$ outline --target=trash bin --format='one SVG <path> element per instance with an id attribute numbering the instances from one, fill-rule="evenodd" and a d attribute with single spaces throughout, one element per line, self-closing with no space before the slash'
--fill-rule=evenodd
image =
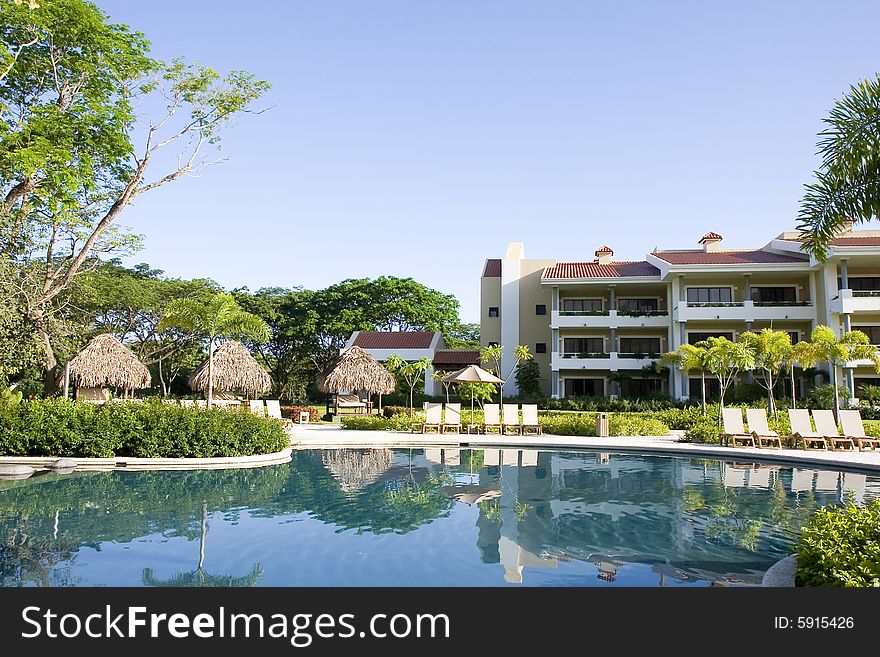
<path id="1" fill-rule="evenodd" d="M 596 436 L 602 437 L 606 437 L 609 435 L 608 418 L 608 414 L 605 412 L 598 412 L 596 418 Z"/>

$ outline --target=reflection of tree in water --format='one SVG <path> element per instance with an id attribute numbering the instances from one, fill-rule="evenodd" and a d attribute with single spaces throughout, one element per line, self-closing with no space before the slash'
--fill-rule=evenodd
<path id="1" fill-rule="evenodd" d="M 68 569 L 57 570 L 56 566 L 61 562 L 71 559 L 77 546 L 65 540 L 59 541 L 47 536 L 36 535 L 32 534 L 33 529 L 27 519 L 19 518 L 6 525 L 6 534 L 0 537 L 0 587 L 18 587 L 27 585 L 46 586 L 69 586 L 75 584 Z"/>
<path id="2" fill-rule="evenodd" d="M 384 449 L 370 450 L 340 450 L 329 450 L 322 455 L 322 462 L 337 481 L 342 491 L 348 495 L 353 495 L 369 484 L 377 480 L 379 476 L 391 467 L 393 455 L 391 450 Z"/>

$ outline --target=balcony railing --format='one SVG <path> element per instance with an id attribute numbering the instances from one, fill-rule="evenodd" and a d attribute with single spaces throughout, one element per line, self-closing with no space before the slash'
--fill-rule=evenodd
<path id="1" fill-rule="evenodd" d="M 811 301 L 805 300 L 807 301 L 753 301 L 754 306 L 759 307 L 808 307 L 813 305 Z"/>
<path id="2" fill-rule="evenodd" d="M 737 302 L 688 302 L 685 304 L 689 307 L 743 307 L 745 302 L 739 301 Z"/>
<path id="3" fill-rule="evenodd" d="M 617 312 L 618 316 L 633 317 L 644 317 L 667 316 L 669 314 L 668 310 L 633 311 L 625 310 L 618 310 Z"/>
<path id="4" fill-rule="evenodd" d="M 852 290 L 852 297 L 880 297 L 880 290 Z"/>
<path id="5" fill-rule="evenodd" d="M 627 352 L 618 352 L 618 358 L 639 359 L 659 359 L 659 354 L 655 353 L 651 353 Z"/>
<path id="6" fill-rule="evenodd" d="M 563 310 L 558 312 L 560 316 L 608 316 L 610 312 L 606 310 L 600 311 L 567 311 Z"/>
<path id="7" fill-rule="evenodd" d="M 610 358 L 610 353 L 600 352 L 562 352 L 562 358 L 570 358 L 587 359 L 591 358 L 606 359 Z"/>

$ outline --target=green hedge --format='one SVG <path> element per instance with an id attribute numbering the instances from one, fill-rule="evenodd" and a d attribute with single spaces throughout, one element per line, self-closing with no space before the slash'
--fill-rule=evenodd
<path id="1" fill-rule="evenodd" d="M 796 579 L 799 586 L 852 587 L 875 587 L 880 581 L 880 500 L 876 500 L 865 508 L 860 508 L 850 502 L 845 508 L 829 507 L 818 511 L 804 530 L 799 541 L 797 559 L 798 569 Z"/>
<path id="2" fill-rule="evenodd" d="M 164 404 L 159 399 L 98 405 L 59 399 L 22 402 L 16 405 L 0 405 L 0 455 L 78 457 L 226 457 L 273 453 L 285 448 L 290 442 L 280 421 L 261 418 L 244 410 L 199 410 Z"/>

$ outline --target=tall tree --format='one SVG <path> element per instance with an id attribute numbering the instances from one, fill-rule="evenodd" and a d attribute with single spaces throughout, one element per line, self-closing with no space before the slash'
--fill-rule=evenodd
<path id="1" fill-rule="evenodd" d="M 413 396 L 414 390 L 426 371 L 431 365 L 430 361 L 427 356 L 415 361 L 407 361 L 394 353 L 386 362 L 385 365 L 389 371 L 398 375 L 404 380 L 409 390 L 409 416 L 412 417 L 413 409 Z"/>
<path id="2" fill-rule="evenodd" d="M 870 344 L 870 340 L 866 334 L 860 331 L 852 331 L 845 333 L 838 338 L 829 326 L 819 325 L 812 331 L 810 341 L 812 357 L 815 361 L 828 363 L 834 389 L 834 409 L 835 417 L 839 419 L 840 404 L 839 397 L 839 386 L 837 372 L 838 367 L 842 367 L 848 362 L 855 360 L 870 360 L 874 365 L 876 370 L 880 373 L 880 349 Z"/>
<path id="3" fill-rule="evenodd" d="M 499 403 L 503 403 L 503 387 L 514 373 L 515 373 L 522 362 L 531 360 L 534 358 L 527 345 L 519 345 L 514 348 L 514 363 L 510 370 L 505 375 L 502 371 L 503 346 L 499 345 L 494 345 L 483 348 L 480 352 L 481 362 L 489 365 L 494 374 L 503 380 L 502 384 L 498 386 L 499 394 Z"/>
<path id="4" fill-rule="evenodd" d="M 844 96 L 836 101 L 828 117 L 824 121 L 827 127 L 820 133 L 819 150 L 822 160 L 820 169 L 815 172 L 815 181 L 807 185 L 800 212 L 798 228 L 806 234 L 805 250 L 824 261 L 832 240 L 841 227 L 848 221 L 867 221 L 880 216 L 880 74 L 852 86 Z"/>
<path id="5" fill-rule="evenodd" d="M 213 400 L 213 363 L 215 342 L 219 338 L 247 339 L 258 342 L 266 342 L 270 336 L 269 328 L 262 319 L 241 309 L 231 295 L 224 293 L 219 293 L 205 301 L 198 299 L 177 299 L 168 304 L 157 330 L 163 331 L 173 327 L 190 333 L 207 341 L 208 357 L 208 374 L 207 407 L 211 409 Z"/>
<path id="6" fill-rule="evenodd" d="M 706 346 L 701 344 L 682 344 L 677 351 L 662 354 L 655 366 L 655 370 L 659 372 L 663 367 L 672 366 L 677 367 L 687 375 L 693 372 L 699 372 L 701 380 L 701 411 L 704 416 L 707 411 L 706 386 L 707 358 L 708 354 Z"/>
<path id="7" fill-rule="evenodd" d="M 755 355 L 746 343 L 734 342 L 724 337 L 716 337 L 712 336 L 697 345 L 706 348 L 705 364 L 707 370 L 714 374 L 719 383 L 720 391 L 720 407 L 724 409 L 724 401 L 726 392 L 735 381 L 740 372 L 753 369 L 755 365 Z"/>
<path id="8" fill-rule="evenodd" d="M 7 218 L 0 229 L 0 251 L 17 260 L 24 274 L 20 288 L 28 318 L 42 341 L 47 387 L 54 382 L 55 355 L 51 323 L 59 298 L 82 272 L 94 265 L 101 254 L 131 252 L 140 238 L 119 227 L 117 219 L 136 197 L 174 181 L 207 165 L 202 153 L 221 139 L 223 127 L 236 115 L 249 110 L 269 86 L 243 71 L 234 71 L 223 77 L 212 69 L 176 60 L 166 65 L 150 57 L 148 40 L 124 25 L 109 23 L 107 15 L 87 0 L 51 0 L 33 9 L 8 2 L 0 3 L 0 58 L 3 62 L 0 102 L 0 216 Z M 163 111 L 154 121 L 143 121 L 134 110 L 136 106 L 162 105 Z M 160 155 L 171 148 L 177 151 L 175 159 Z M 154 161 L 165 169 L 151 175 Z"/>
<path id="9" fill-rule="evenodd" d="M 749 332 L 743 332 L 739 337 L 739 342 L 743 343 L 753 352 L 755 359 L 754 368 L 758 374 L 756 381 L 768 392 L 768 409 L 771 414 L 775 414 L 776 410 L 775 399 L 773 392 L 779 375 L 790 358 L 792 350 L 791 338 L 788 332 L 764 328 L 759 333 Z"/>

